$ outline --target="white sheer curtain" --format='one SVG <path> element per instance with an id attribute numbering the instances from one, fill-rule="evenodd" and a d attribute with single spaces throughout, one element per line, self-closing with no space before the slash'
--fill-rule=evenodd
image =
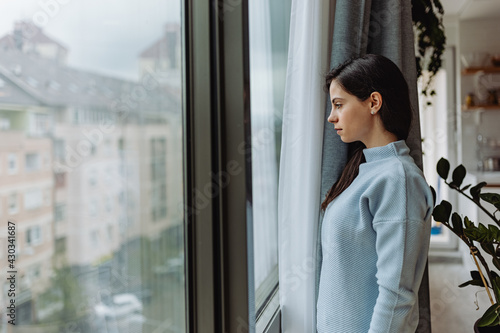
<path id="1" fill-rule="evenodd" d="M 323 75 L 329 70 L 329 25 L 330 1 L 322 0 L 309 1 L 295 0 L 292 3 L 287 74 L 285 98 L 278 198 L 280 303 L 282 312 L 282 332 L 287 333 L 316 332 L 315 319 L 316 314 L 315 289 L 315 275 L 317 228 L 320 209 L 321 166 L 325 104 L 326 98 L 323 89 Z"/>

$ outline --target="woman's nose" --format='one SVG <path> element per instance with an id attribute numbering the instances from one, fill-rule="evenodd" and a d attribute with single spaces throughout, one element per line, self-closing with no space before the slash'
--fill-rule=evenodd
<path id="1" fill-rule="evenodd" d="M 328 122 L 332 123 L 336 123 L 338 121 L 338 117 L 336 115 L 334 110 L 332 110 L 328 118 Z"/>

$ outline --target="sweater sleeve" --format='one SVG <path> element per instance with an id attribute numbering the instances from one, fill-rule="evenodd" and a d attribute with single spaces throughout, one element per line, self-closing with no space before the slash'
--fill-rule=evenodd
<path id="1" fill-rule="evenodd" d="M 418 174 L 409 174 L 403 170 L 401 174 L 397 173 L 387 178 L 375 187 L 371 197 L 370 211 L 373 216 L 373 228 L 376 234 L 377 271 L 376 276 L 379 292 L 373 312 L 371 320 L 369 333 L 396 333 L 409 332 L 413 333 L 418 325 L 418 291 L 426 264 L 430 237 L 431 194 L 429 188 L 422 175 Z"/>

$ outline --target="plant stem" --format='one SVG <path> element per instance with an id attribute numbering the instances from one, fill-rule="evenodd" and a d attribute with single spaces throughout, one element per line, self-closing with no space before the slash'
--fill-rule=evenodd
<path id="1" fill-rule="evenodd" d="M 500 221 L 491 213 L 482 206 L 480 202 L 476 202 L 473 198 L 466 194 L 465 192 L 458 188 L 456 188 L 452 186 L 445 180 L 444 182 L 451 188 L 454 189 L 472 201 L 488 215 L 496 224 L 500 226 Z"/>
<path id="2" fill-rule="evenodd" d="M 475 248 L 477 252 L 475 254 L 485 269 L 489 279 L 491 286 L 492 284 L 493 278 L 491 275 L 489 267 L 486 261 L 477 247 L 474 246 L 473 241 L 469 241 L 467 237 L 465 235 L 461 235 L 455 232 L 451 226 L 447 223 L 441 223 L 444 225 L 452 232 L 460 238 L 467 246 L 471 252 L 472 254 L 472 248 Z M 477 262 L 475 256 L 474 258 L 475 262 L 480 272 L 481 272 L 480 268 Z M 486 289 L 488 289 L 488 285 L 486 284 L 484 280 L 483 281 Z M 500 299 L 496 299 L 496 295 L 495 293 L 495 298 L 497 302 L 500 302 Z"/>
<path id="3" fill-rule="evenodd" d="M 474 251 L 474 248 L 478 251 L 476 247 L 471 247 L 470 249 L 470 253 L 472 254 L 474 261 L 477 267 L 481 278 L 486 290 L 491 303 L 493 305 L 495 304 L 492 298 L 491 294 L 489 290 L 488 285 L 486 282 L 483 274 L 479 264 L 477 261 Z"/>

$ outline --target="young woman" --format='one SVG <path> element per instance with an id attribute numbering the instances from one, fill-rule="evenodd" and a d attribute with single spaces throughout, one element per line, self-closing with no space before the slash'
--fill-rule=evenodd
<path id="1" fill-rule="evenodd" d="M 360 146 L 352 155 L 339 179 L 331 188 L 322 204 L 325 211 L 321 232 L 323 259 L 321 269 L 317 307 L 317 329 L 319 333 L 390 333 L 415 332 L 418 322 L 418 291 L 426 263 L 430 237 L 430 219 L 433 203 L 432 193 L 421 171 L 410 156 L 406 143 L 411 123 L 411 108 L 407 83 L 397 66 L 384 56 L 370 54 L 363 57 L 350 60 L 329 72 L 325 78 L 333 109 L 328 119 L 344 143 L 359 142 Z"/>

